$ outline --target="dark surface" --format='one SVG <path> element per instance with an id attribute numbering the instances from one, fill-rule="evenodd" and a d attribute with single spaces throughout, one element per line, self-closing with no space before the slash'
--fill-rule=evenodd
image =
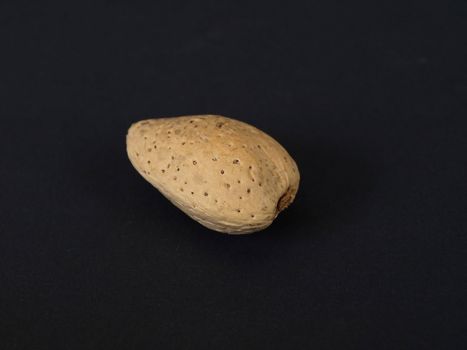
<path id="1" fill-rule="evenodd" d="M 467 84 L 466 5 L 461 2 L 343 3 L 331 1 L 240 4 L 231 1 L 134 3 L 119 1 L 71 7 L 62 3 L 4 1 L 0 3 L 0 114 L 1 120 L 0 181 L 0 349 L 272 349 L 466 349 L 467 239 Z M 296 202 L 266 231 L 245 237 L 231 237 L 209 231 L 182 214 L 138 175 L 125 156 L 125 133 L 131 122 L 152 116 L 169 116 L 214 113 L 245 120 L 271 134 L 287 148 L 300 166 L 302 181 Z"/>

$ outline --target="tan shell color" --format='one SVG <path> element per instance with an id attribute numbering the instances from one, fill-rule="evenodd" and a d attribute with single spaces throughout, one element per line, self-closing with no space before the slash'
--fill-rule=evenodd
<path id="1" fill-rule="evenodd" d="M 293 201 L 299 186 L 299 172 L 295 162 L 281 145 L 271 137 L 253 126 L 237 120 L 215 115 L 198 115 L 144 120 L 131 125 L 127 135 L 127 150 L 130 161 L 139 173 L 175 205 L 192 218 L 210 229 L 231 234 L 244 234 L 261 230 L 269 226 L 279 213 Z"/>

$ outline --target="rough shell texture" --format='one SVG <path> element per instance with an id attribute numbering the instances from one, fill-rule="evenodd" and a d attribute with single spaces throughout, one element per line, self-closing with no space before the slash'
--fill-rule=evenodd
<path id="1" fill-rule="evenodd" d="M 259 129 L 240 121 L 216 115 L 200 115 L 142 120 L 132 125 L 127 133 L 127 150 L 130 161 L 139 173 L 175 205 L 195 220 L 207 227 L 216 231 L 234 234 L 243 234 L 261 230 L 269 226 L 279 213 L 293 201 L 299 186 L 299 173 L 296 163 L 279 143 Z"/>

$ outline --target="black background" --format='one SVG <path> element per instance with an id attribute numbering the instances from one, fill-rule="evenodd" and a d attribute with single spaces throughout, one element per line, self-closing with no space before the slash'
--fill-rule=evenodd
<path id="1" fill-rule="evenodd" d="M 0 95 L 1 138 L 0 159 L 0 349 L 241 349 L 460 349 L 466 347 L 467 203 L 467 74 L 466 2 L 349 2 L 323 1 L 243 3 L 228 1 L 130 3 L 123 1 L 83 3 L 1 1 L 0 6 Z M 125 133 L 131 123 L 144 118 L 205 113 L 221 114 L 247 121 L 272 135 L 288 149 L 299 165 L 303 180 L 296 200 L 266 232 L 235 238 L 210 231 L 183 215 L 137 174 L 125 156 Z"/>

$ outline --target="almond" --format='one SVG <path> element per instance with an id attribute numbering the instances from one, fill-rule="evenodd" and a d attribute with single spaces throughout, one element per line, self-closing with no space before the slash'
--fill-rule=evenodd
<path id="1" fill-rule="evenodd" d="M 237 120 L 217 115 L 195 115 L 187 116 L 143 120 L 133 124 L 127 132 L 127 151 L 130 161 L 139 173 L 175 205 L 192 218 L 212 230 L 233 234 L 244 234 L 261 230 L 269 226 L 279 213 L 293 201 L 298 189 L 300 176 L 296 163 L 282 146 L 271 137 L 253 126 Z"/>

